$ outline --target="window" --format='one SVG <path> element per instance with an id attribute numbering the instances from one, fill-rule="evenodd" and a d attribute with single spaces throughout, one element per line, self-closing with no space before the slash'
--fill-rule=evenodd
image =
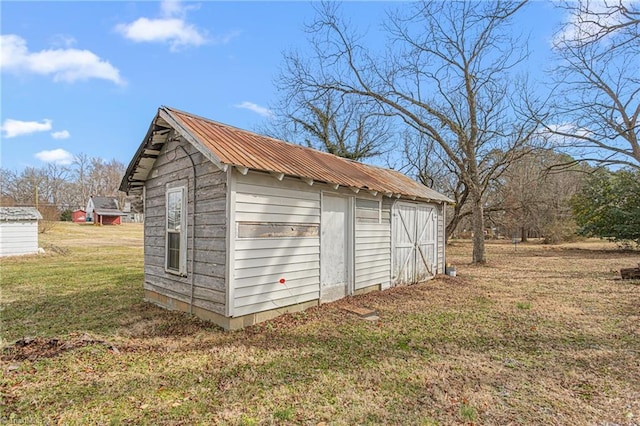
<path id="1" fill-rule="evenodd" d="M 168 188 L 166 196 L 166 271 L 186 276 L 186 200 L 184 187 Z"/>

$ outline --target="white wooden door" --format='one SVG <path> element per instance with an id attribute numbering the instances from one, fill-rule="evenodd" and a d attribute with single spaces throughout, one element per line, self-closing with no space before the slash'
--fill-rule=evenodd
<path id="1" fill-rule="evenodd" d="M 328 302 L 345 297 L 348 293 L 349 275 L 349 257 L 348 253 L 349 247 L 349 198 L 323 195 L 322 204 L 321 231 L 321 283 L 320 296 L 321 302 Z"/>
<path id="2" fill-rule="evenodd" d="M 434 276 L 437 269 L 437 252 L 436 248 L 437 230 L 437 211 L 434 207 L 423 205 L 417 207 L 416 224 L 416 267 L 414 281 L 419 282 Z"/>
<path id="3" fill-rule="evenodd" d="M 426 205 L 407 203 L 397 203 L 394 207 L 392 226 L 393 238 L 393 272 L 395 284 L 408 284 L 422 281 L 435 275 L 437 262 L 436 240 L 437 236 L 437 212 L 434 207 Z"/>

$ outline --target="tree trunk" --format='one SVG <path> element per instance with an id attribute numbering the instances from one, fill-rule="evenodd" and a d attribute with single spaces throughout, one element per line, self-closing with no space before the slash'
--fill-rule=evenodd
<path id="1" fill-rule="evenodd" d="M 473 264 L 486 264 L 485 250 L 484 227 L 484 212 L 481 195 L 477 194 L 474 194 L 473 199 L 472 211 L 473 233 Z"/>
<path id="2" fill-rule="evenodd" d="M 448 242 L 453 233 L 456 229 L 462 217 L 460 214 L 463 204 L 461 203 L 457 203 L 454 207 L 453 214 L 452 214 L 449 222 L 446 226 L 445 233 L 445 242 Z"/>
<path id="3" fill-rule="evenodd" d="M 528 240 L 528 233 L 526 227 L 522 226 L 524 227 L 521 227 L 521 242 L 527 242 Z"/>
<path id="4" fill-rule="evenodd" d="M 459 218 L 454 217 L 447 225 L 445 229 L 445 244 L 447 244 L 449 240 L 452 236 L 459 222 Z"/>

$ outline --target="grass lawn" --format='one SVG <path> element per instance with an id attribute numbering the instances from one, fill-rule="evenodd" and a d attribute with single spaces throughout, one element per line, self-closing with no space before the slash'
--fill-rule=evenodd
<path id="1" fill-rule="evenodd" d="M 39 238 L 48 254 L 0 260 L 2 287 L 2 364 L 0 421 L 24 424 L 328 424 L 553 424 L 640 425 L 640 282 L 616 280 L 618 269 L 637 265 L 640 253 L 618 252 L 613 246 L 599 241 L 548 247 L 537 243 L 519 245 L 517 252 L 509 243 L 488 243 L 488 266 L 469 266 L 471 247 L 469 242 L 454 242 L 448 249 L 449 261 L 457 265 L 458 277 L 441 277 L 423 284 L 353 297 L 232 333 L 180 313 L 168 312 L 142 302 L 142 227 L 131 224 L 113 227 L 60 224 Z M 376 309 L 381 320 L 368 323 L 343 309 L 349 305 Z"/>

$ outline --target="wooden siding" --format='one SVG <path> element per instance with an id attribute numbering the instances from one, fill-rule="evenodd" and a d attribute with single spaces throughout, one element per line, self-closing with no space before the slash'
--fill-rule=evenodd
<path id="1" fill-rule="evenodd" d="M 315 235 L 310 237 L 235 238 L 233 284 L 234 290 L 234 316 L 240 316 L 319 299 L 320 266 L 320 250 L 319 237 Z M 236 227 L 241 222 L 261 223 L 294 224 L 298 225 L 311 224 L 316 225 L 320 223 L 320 191 L 296 179 L 285 178 L 281 183 L 270 175 L 251 172 L 245 176 L 235 172 L 235 213 Z"/>
<path id="2" fill-rule="evenodd" d="M 308 191 L 303 182 L 293 182 L 281 187 L 273 187 L 269 185 L 279 182 L 270 176 L 260 176 L 256 178 L 253 174 L 248 176 L 239 175 L 236 191 L 236 208 L 235 217 L 237 222 L 264 222 L 309 224 L 320 224 L 320 208 L 318 191 Z"/>
<path id="3" fill-rule="evenodd" d="M 355 219 L 356 223 L 380 223 L 380 216 L 381 204 L 379 200 L 373 200 L 362 198 L 357 198 L 355 205 Z"/>
<path id="4" fill-rule="evenodd" d="M 0 256 L 8 256 L 30 254 L 37 253 L 38 249 L 38 225 L 36 220 L 26 221 L 4 222 L 0 223 Z"/>
<path id="5" fill-rule="evenodd" d="M 220 314 L 225 314 L 225 269 L 226 255 L 225 251 L 226 201 L 226 174 L 218 169 L 192 146 L 184 143 L 182 145 L 192 157 L 196 167 L 196 196 L 195 217 L 191 217 L 194 211 L 193 198 L 194 184 L 192 163 L 175 140 L 165 145 L 146 181 L 145 198 L 145 220 L 144 224 L 145 244 L 145 279 L 144 288 L 186 303 L 191 303 L 191 285 L 193 279 L 193 305 Z M 187 275 L 180 276 L 165 272 L 166 216 L 166 193 L 167 187 L 187 186 Z M 195 218 L 195 240 L 192 240 L 194 233 L 193 222 Z M 195 258 L 193 258 L 192 247 L 195 247 Z"/>
<path id="6" fill-rule="evenodd" d="M 390 203 L 382 201 L 379 223 L 371 223 L 374 216 L 371 211 L 372 202 L 362 202 L 360 197 L 356 201 L 355 248 L 355 279 L 354 288 L 357 290 L 376 285 L 383 289 L 390 287 L 391 265 L 391 248 Z"/>

